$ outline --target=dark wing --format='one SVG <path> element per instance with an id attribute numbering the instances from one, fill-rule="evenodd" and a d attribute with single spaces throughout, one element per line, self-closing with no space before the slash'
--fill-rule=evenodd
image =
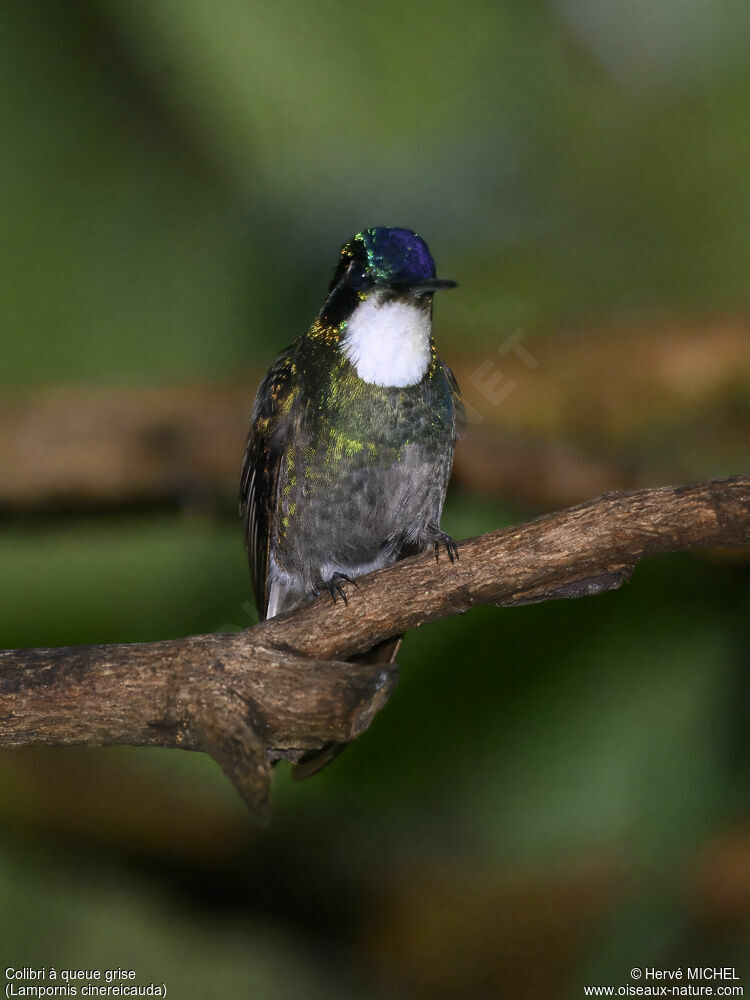
<path id="1" fill-rule="evenodd" d="M 276 508 L 280 466 L 294 426 L 291 413 L 298 389 L 294 360 L 288 352 L 276 360 L 261 383 L 255 400 L 241 473 L 239 510 L 243 523 L 245 543 L 249 558 L 256 603 L 261 620 L 265 619 L 268 603 L 268 569 L 270 545 Z"/>
<path id="2" fill-rule="evenodd" d="M 440 359 L 443 372 L 450 387 L 454 411 L 454 443 L 463 430 L 466 420 L 465 411 L 459 387 L 457 381 L 453 372 L 447 364 Z"/>

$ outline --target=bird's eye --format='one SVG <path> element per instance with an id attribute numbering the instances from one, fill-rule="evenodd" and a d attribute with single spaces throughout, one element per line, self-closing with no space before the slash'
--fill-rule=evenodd
<path id="1" fill-rule="evenodd" d="M 371 283 L 364 266 L 355 260 L 351 260 L 347 269 L 347 280 L 349 284 L 354 290 L 359 291 L 368 287 Z"/>

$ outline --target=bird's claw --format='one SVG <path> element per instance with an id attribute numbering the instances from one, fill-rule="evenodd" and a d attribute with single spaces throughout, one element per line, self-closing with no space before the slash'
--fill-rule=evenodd
<path id="1" fill-rule="evenodd" d="M 355 588 L 358 586 L 355 580 L 342 573 L 337 573 L 323 584 L 328 591 L 335 605 L 339 597 L 343 600 L 345 605 L 348 605 L 348 600 L 346 592 L 342 583 L 347 583 L 352 584 Z"/>
<path id="2" fill-rule="evenodd" d="M 434 546 L 436 563 L 439 559 L 440 545 L 444 545 L 449 558 L 452 564 L 459 560 L 459 556 L 457 542 L 449 535 L 444 533 L 434 540 Z"/>

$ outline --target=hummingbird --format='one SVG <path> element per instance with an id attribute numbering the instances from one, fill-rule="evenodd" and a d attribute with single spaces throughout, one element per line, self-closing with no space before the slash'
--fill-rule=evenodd
<path id="1" fill-rule="evenodd" d="M 433 546 L 437 559 L 442 547 L 452 563 L 458 556 L 456 541 L 439 527 L 461 415 L 460 393 L 453 373 L 437 354 L 432 334 L 433 295 L 438 291 L 455 287 L 455 282 L 436 278 L 435 264 L 425 241 L 410 229 L 378 227 L 361 231 L 342 246 L 325 302 L 309 329 L 276 359 L 261 383 L 255 400 L 241 473 L 240 510 L 260 620 L 277 616 L 324 592 L 347 602 L 347 589 L 359 577 Z M 400 642 L 398 638 L 373 648 L 371 660 L 391 663 Z M 320 760 L 326 751 L 305 755 Z"/>

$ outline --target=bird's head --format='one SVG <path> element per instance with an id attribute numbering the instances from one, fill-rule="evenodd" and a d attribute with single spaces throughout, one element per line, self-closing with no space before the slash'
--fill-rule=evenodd
<path id="1" fill-rule="evenodd" d="M 455 282 L 437 278 L 433 259 L 425 242 L 413 231 L 399 228 L 379 227 L 361 231 L 342 247 L 339 261 L 319 318 L 326 329 L 339 331 L 341 349 L 362 380 L 379 386 L 402 387 L 415 384 L 424 377 L 432 361 L 431 330 L 432 295 L 437 290 L 455 287 Z"/>
<path id="2" fill-rule="evenodd" d="M 329 287 L 329 293 L 320 316 L 330 324 L 347 319 L 362 301 L 373 296 L 385 302 L 398 298 L 421 304 L 428 309 L 433 292 L 455 287 L 455 282 L 437 278 L 434 261 L 424 240 L 411 230 L 393 227 L 376 227 L 359 232 L 341 248 L 339 261 Z"/>

